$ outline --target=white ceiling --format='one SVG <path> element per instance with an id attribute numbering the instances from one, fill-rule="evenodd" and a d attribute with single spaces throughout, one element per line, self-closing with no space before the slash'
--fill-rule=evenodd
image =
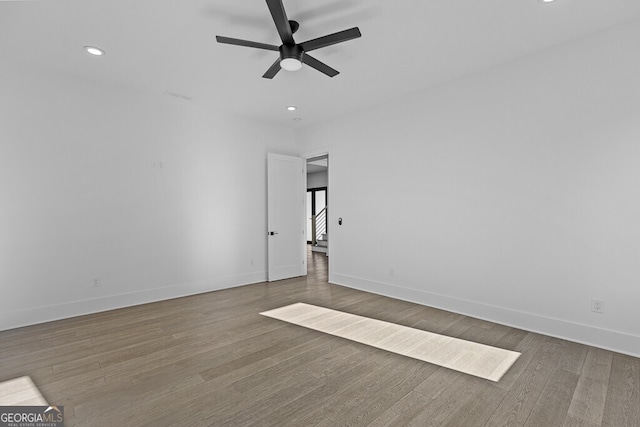
<path id="1" fill-rule="evenodd" d="M 215 43 L 215 34 L 279 45 L 278 36 L 264 0 L 74 0 L 0 1 L 0 63 L 28 63 L 108 85 L 116 85 L 155 96 L 170 96 L 173 102 L 187 102 L 285 126 L 296 127 L 318 122 L 363 108 L 534 52 L 623 22 L 640 18 L 640 0 L 561 0 L 548 4 L 531 0 L 283 0 L 288 17 L 299 21 L 301 26 L 294 38 L 300 42 L 355 26 L 361 28 L 362 38 L 314 51 L 314 56 L 342 73 L 332 79 L 308 67 L 294 73 L 282 71 L 272 80 L 262 79 L 262 75 L 277 57 L 277 53 Z M 91 57 L 82 50 L 84 45 L 95 45 L 108 52 L 103 58 Z M 298 106 L 297 112 L 287 112 L 285 107 L 292 104 Z M 175 98 L 171 93 L 192 99 Z"/>

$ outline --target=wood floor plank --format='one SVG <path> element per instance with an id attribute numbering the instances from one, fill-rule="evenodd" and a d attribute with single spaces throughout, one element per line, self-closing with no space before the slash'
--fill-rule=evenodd
<path id="1" fill-rule="evenodd" d="M 481 386 L 483 380 L 474 377 L 462 375 L 456 375 L 455 379 L 436 398 L 432 399 L 416 417 L 410 420 L 404 421 L 406 426 L 419 427 L 431 425 L 443 425 L 449 423 L 455 423 L 458 418 L 463 414 L 464 408 L 474 397 Z"/>
<path id="2" fill-rule="evenodd" d="M 398 400 L 394 402 L 390 407 L 376 417 L 369 425 L 371 427 L 404 426 L 410 421 L 418 416 L 431 401 L 425 395 L 414 389 Z"/>
<path id="3" fill-rule="evenodd" d="M 385 365 L 379 370 L 379 376 L 370 377 L 368 382 L 362 385 L 359 393 L 350 393 L 341 400 L 340 405 L 336 405 L 331 412 L 324 415 L 335 424 L 356 425 L 367 425 L 381 414 L 394 402 L 404 397 L 417 385 L 422 382 L 421 377 L 438 368 L 434 366 L 407 359 L 399 359 L 391 364 Z"/>
<path id="4" fill-rule="evenodd" d="M 602 427 L 600 426 L 602 425 L 593 423 L 571 415 L 567 415 L 567 416 L 564 422 L 563 427 Z"/>
<path id="5" fill-rule="evenodd" d="M 250 413 L 238 411 L 233 407 L 228 407 L 208 419 L 219 425 L 280 425 L 283 419 L 287 419 L 293 425 L 298 422 L 296 418 L 302 414 L 311 414 L 314 408 L 314 403 L 323 404 L 338 393 L 344 386 L 344 381 L 355 385 L 360 378 L 367 376 L 380 367 L 376 361 L 365 356 L 361 351 L 345 356 L 343 367 L 336 372 L 332 372 L 326 377 L 315 381 L 306 376 L 302 376 L 300 381 L 291 382 L 287 387 L 282 387 L 275 393 L 263 393 L 252 402 L 252 408 L 256 409 Z M 323 410 L 321 414 L 324 420 L 325 414 Z"/>
<path id="6" fill-rule="evenodd" d="M 371 358 L 371 354 L 367 349 L 363 349 L 354 360 L 357 364 L 340 376 L 331 375 L 323 378 L 318 382 L 322 386 L 288 404 L 281 407 L 276 411 L 270 411 L 262 420 L 253 420 L 252 425 L 258 426 L 263 425 L 278 426 L 284 418 L 293 421 L 292 425 L 314 425 L 326 422 L 328 420 L 334 421 L 335 413 L 347 407 L 351 407 L 354 401 L 362 398 L 369 386 L 377 381 L 382 372 L 385 368 L 376 360 Z"/>
<path id="7" fill-rule="evenodd" d="M 340 385 L 340 381 L 334 380 L 317 382 L 318 387 L 301 394 L 296 398 L 284 405 L 278 404 L 269 409 L 266 409 L 262 416 L 255 417 L 245 425 L 252 426 L 280 426 L 283 419 L 291 421 L 291 425 L 321 425 L 328 422 L 336 424 L 328 416 L 328 411 L 326 407 L 322 406 L 323 402 L 327 402 L 344 387 Z M 357 366 L 351 371 L 345 373 L 343 377 L 357 383 L 360 378 L 370 375 L 373 369 L 371 364 L 366 362 Z M 236 418 L 230 419 L 234 422 L 249 418 L 244 415 L 240 419 Z M 280 400 L 277 396 L 273 396 L 273 400 Z"/>
<path id="8" fill-rule="evenodd" d="M 562 350 L 562 346 L 556 342 L 547 341 L 542 345 L 531 359 L 526 368 L 520 372 L 509 392 L 498 405 L 488 421 L 486 426 L 503 425 L 522 425 L 526 422 L 535 406 L 555 368 L 558 359 Z"/>
<path id="9" fill-rule="evenodd" d="M 585 374 L 579 377 L 578 383 L 569 408 L 568 414 L 576 418 L 582 419 L 593 424 L 600 425 L 602 421 L 607 393 L 608 384 L 613 357 L 611 352 L 605 350 L 595 349 L 589 349 L 584 364 Z"/>
<path id="10" fill-rule="evenodd" d="M 453 426 L 466 426 L 481 425 L 482 421 L 490 417 L 493 412 L 495 407 L 502 401 L 508 392 L 499 388 L 492 384 L 485 384 L 482 380 L 478 380 L 479 386 L 471 399 L 464 402 L 455 416 L 448 414 L 442 419 L 442 424 Z"/>
<path id="11" fill-rule="evenodd" d="M 505 374 L 497 385 L 506 390 L 512 390 L 515 384 L 519 382 L 522 374 L 526 370 L 533 359 L 537 355 L 539 350 L 544 343 L 544 336 L 532 333 L 528 333 L 516 347 L 515 350 L 520 352 L 521 355 L 511 368 Z"/>
<path id="12" fill-rule="evenodd" d="M 581 374 L 587 355 L 589 347 L 579 343 L 567 342 L 564 350 L 558 362 L 557 367 L 576 374 Z"/>
<path id="13" fill-rule="evenodd" d="M 573 395 L 578 383 L 578 375 L 559 369 L 554 371 L 546 385 L 542 391 L 538 400 L 529 417 L 524 425 L 526 427 L 535 427 L 544 426 L 548 427 L 563 426 L 572 400 Z"/>
<path id="14" fill-rule="evenodd" d="M 615 427 L 640 426 L 640 360 L 628 356 L 613 354 L 612 364 L 603 416 L 602 425 L 609 427 Z"/>

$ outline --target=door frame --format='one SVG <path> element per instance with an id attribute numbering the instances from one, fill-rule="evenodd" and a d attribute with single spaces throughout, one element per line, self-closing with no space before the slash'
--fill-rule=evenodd
<path id="1" fill-rule="evenodd" d="M 333 273 L 332 253 L 335 253 L 334 250 L 336 242 L 335 233 L 338 227 L 332 224 L 337 224 L 334 220 L 336 218 L 335 213 L 337 207 L 333 201 L 335 192 L 333 188 L 333 171 L 332 162 L 336 160 L 331 146 L 325 146 L 298 154 L 305 160 L 305 164 L 309 159 L 326 155 L 328 156 L 327 195 L 327 206 L 329 206 L 327 221 L 328 226 L 331 223 L 332 234 L 328 248 L 327 257 L 328 255 L 328 281 L 333 284 Z"/>

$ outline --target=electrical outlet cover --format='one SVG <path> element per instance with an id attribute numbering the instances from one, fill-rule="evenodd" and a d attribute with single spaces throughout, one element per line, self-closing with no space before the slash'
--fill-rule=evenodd
<path id="1" fill-rule="evenodd" d="M 604 301 L 596 299 L 592 299 L 591 304 L 591 311 L 597 313 L 604 313 Z"/>

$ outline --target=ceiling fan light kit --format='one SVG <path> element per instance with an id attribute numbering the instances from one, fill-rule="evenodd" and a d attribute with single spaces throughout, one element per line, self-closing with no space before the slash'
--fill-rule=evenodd
<path id="1" fill-rule="evenodd" d="M 289 71 L 296 71 L 302 68 L 303 63 L 321 72 L 330 77 L 336 76 L 339 72 L 311 56 L 307 52 L 361 37 L 361 33 L 357 27 L 307 41 L 299 44 L 294 41 L 293 35 L 299 28 L 299 22 L 288 20 L 282 0 L 265 0 L 270 11 L 283 45 L 279 46 L 221 36 L 216 36 L 216 40 L 221 43 L 268 50 L 279 51 L 279 57 L 266 72 L 262 77 L 271 79 L 282 69 Z"/>
<path id="2" fill-rule="evenodd" d="M 288 71 L 297 71 L 301 69 L 302 67 L 302 63 L 300 60 L 293 58 L 285 58 L 280 61 L 280 67 L 285 70 Z"/>

